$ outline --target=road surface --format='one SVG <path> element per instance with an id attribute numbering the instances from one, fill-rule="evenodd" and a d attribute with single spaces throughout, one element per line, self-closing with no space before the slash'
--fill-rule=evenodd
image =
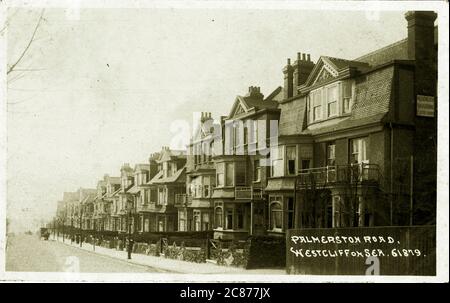
<path id="1" fill-rule="evenodd" d="M 87 251 L 58 242 L 51 239 L 48 241 L 40 240 L 38 236 L 34 235 L 29 235 L 19 234 L 8 238 L 7 242 L 6 257 L 6 271 L 19 272 L 66 272 L 68 271 L 86 273 L 126 273 L 133 272 L 137 273 L 160 272 L 165 272 L 165 271 L 146 266 L 133 264 L 117 259 Z"/>

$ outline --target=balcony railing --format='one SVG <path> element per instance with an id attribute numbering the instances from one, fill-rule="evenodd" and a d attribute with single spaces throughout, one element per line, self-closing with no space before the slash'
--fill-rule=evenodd
<path id="1" fill-rule="evenodd" d="M 175 197 L 175 206 L 184 206 L 188 205 L 192 203 L 192 196 L 185 194 L 176 194 Z"/>
<path id="2" fill-rule="evenodd" d="M 263 193 L 261 188 L 257 187 L 250 186 L 248 187 L 240 186 L 236 186 L 235 189 L 235 199 L 238 200 L 240 199 L 245 200 L 261 199 Z"/>
<path id="3" fill-rule="evenodd" d="M 321 185 L 333 183 L 343 183 L 354 184 L 364 182 L 380 182 L 380 173 L 378 165 L 374 164 L 360 163 L 347 165 L 339 165 L 299 170 L 297 181 L 299 185 L 305 185 L 314 183 L 318 185 Z"/>

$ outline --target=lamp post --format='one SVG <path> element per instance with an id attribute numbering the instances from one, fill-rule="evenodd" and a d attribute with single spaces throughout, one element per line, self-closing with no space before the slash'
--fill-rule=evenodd
<path id="1" fill-rule="evenodd" d="M 71 244 L 73 244 L 73 236 L 74 230 L 73 221 L 73 217 L 71 214 Z"/>
<path id="2" fill-rule="evenodd" d="M 128 241 L 127 250 L 128 254 L 127 258 L 130 259 L 131 259 L 131 255 L 133 246 L 132 231 L 132 215 L 134 215 L 134 207 L 133 202 L 128 202 L 127 204 L 128 208 L 127 211 L 128 231 Z"/>
<path id="3" fill-rule="evenodd" d="M 82 233 L 82 225 L 83 213 L 83 209 L 81 205 L 80 207 L 80 247 L 82 247 L 82 240 L 83 242 Z"/>

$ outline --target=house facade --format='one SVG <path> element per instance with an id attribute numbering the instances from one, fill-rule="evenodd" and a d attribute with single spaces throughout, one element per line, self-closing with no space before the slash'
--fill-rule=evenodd
<path id="1" fill-rule="evenodd" d="M 243 239 L 255 235 L 284 236 L 287 229 L 432 224 L 436 217 L 437 95 L 437 28 L 433 25 L 437 15 L 432 12 L 408 12 L 405 16 L 408 24 L 407 38 L 354 59 L 321 56 L 313 63 L 310 54 L 298 53 L 295 61 L 288 60 L 282 71 L 284 84 L 265 97 L 258 87 L 250 87 L 246 95 L 235 98 L 227 115 L 214 120 L 210 113 L 201 113 L 199 126 L 191 139 L 186 151 L 172 150 L 166 147 L 150 156 L 148 164 L 138 164 L 132 169 L 128 163 L 122 166 L 120 179 L 107 177 L 100 181 L 95 190 L 80 190 L 76 193 L 65 193 L 59 212 L 66 223 L 81 220 L 85 229 L 92 229 L 94 225 L 111 231 L 132 232 L 213 231 L 216 239 Z"/>
<path id="2" fill-rule="evenodd" d="M 161 151 L 150 156 L 150 162 L 148 167 L 150 179 L 147 183 L 142 185 L 142 198 L 137 206 L 138 217 L 141 224 L 138 230 L 141 232 L 153 232 L 178 231 L 178 212 L 175 206 L 176 196 L 185 192 L 186 180 L 185 170 L 186 160 L 186 152 L 181 150 L 172 150 L 167 147 L 163 147 Z"/>

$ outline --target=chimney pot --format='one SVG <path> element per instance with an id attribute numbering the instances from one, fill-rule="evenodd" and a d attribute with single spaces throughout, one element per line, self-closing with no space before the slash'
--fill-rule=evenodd
<path id="1" fill-rule="evenodd" d="M 291 64 L 291 60 L 289 57 L 287 60 L 287 65 L 289 66 Z"/>
<path id="2" fill-rule="evenodd" d="M 305 61 L 306 61 L 306 55 L 304 52 L 302 55 L 302 60 Z"/>
<path id="3" fill-rule="evenodd" d="M 301 54 L 299 51 L 297 54 L 297 60 L 299 60 L 300 62 L 301 58 Z"/>
<path id="4" fill-rule="evenodd" d="M 310 54 L 307 54 L 307 61 L 310 61 Z"/>

